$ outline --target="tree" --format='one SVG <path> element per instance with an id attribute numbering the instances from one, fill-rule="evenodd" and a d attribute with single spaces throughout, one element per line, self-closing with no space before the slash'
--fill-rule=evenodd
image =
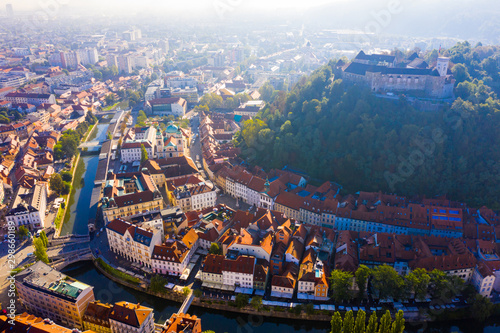
<path id="1" fill-rule="evenodd" d="M 343 333 L 353 333 L 354 331 L 354 323 L 355 325 L 354 319 L 353 312 L 354 311 L 350 310 L 345 315 L 343 322 Z"/>
<path id="2" fill-rule="evenodd" d="M 143 163 L 149 159 L 148 157 L 148 153 L 144 145 L 145 144 L 141 144 L 141 163 Z"/>
<path id="3" fill-rule="evenodd" d="M 331 273 L 330 279 L 332 292 L 332 297 L 336 302 L 340 302 L 344 300 L 349 300 L 351 297 L 349 290 L 352 284 L 352 280 L 353 276 L 350 272 L 334 269 Z"/>
<path id="4" fill-rule="evenodd" d="M 359 296 L 361 299 L 364 295 L 366 288 L 367 282 L 371 272 L 369 268 L 365 265 L 359 265 L 359 266 L 355 273 L 355 278 L 356 284 L 359 290 Z"/>
<path id="5" fill-rule="evenodd" d="M 162 276 L 158 274 L 155 274 L 151 279 L 149 287 L 150 291 L 154 292 L 155 293 L 161 293 L 165 292 L 165 286 L 168 282 L 168 280 Z"/>
<path id="6" fill-rule="evenodd" d="M 377 333 L 378 325 L 378 319 L 377 315 L 375 311 L 373 311 L 372 314 L 369 319 L 368 324 L 366 328 L 366 333 Z"/>
<path id="7" fill-rule="evenodd" d="M 388 297 L 396 297 L 400 292 L 403 285 L 403 281 L 400 275 L 396 272 L 394 268 L 388 265 L 384 264 L 373 269 L 372 274 L 373 278 L 372 281 L 372 285 L 378 295 L 380 299 L 384 299 Z"/>
<path id="8" fill-rule="evenodd" d="M 254 296 L 251 301 L 250 304 L 255 310 L 259 310 L 262 306 L 262 297 L 258 296 Z"/>
<path id="9" fill-rule="evenodd" d="M 78 135 L 74 135 L 72 132 L 71 134 L 65 135 L 62 136 L 60 142 L 62 148 L 62 152 L 65 156 L 67 158 L 71 158 L 77 153 L 78 149 L 79 139 Z"/>
<path id="10" fill-rule="evenodd" d="M 468 81 L 464 81 L 464 82 L 459 83 L 455 89 L 455 93 L 457 97 L 461 98 L 462 100 L 466 100 L 472 95 L 473 95 L 476 89 L 476 85 L 475 84 Z"/>
<path id="11" fill-rule="evenodd" d="M 71 182 L 72 180 L 72 176 L 71 172 L 67 171 L 62 171 L 61 173 L 61 177 L 63 181 L 67 182 Z"/>
<path id="12" fill-rule="evenodd" d="M 223 101 L 222 97 L 214 93 L 210 93 L 203 96 L 202 96 L 199 102 L 200 105 L 204 105 L 208 106 L 209 110 L 213 111 L 214 109 L 222 107 L 223 103 Z"/>
<path id="13" fill-rule="evenodd" d="M 303 307 L 301 304 L 298 304 L 294 306 L 292 312 L 293 310 L 293 313 L 297 316 L 299 316 L 301 314 Z"/>
<path id="14" fill-rule="evenodd" d="M 62 178 L 60 174 L 54 173 L 51 177 L 49 184 L 51 191 L 55 192 L 58 196 L 63 192 L 64 188 L 64 184 Z"/>
<path id="15" fill-rule="evenodd" d="M 187 297 L 190 294 L 191 290 L 190 288 L 186 286 L 187 287 L 182 288 L 182 292 L 183 296 Z"/>
<path id="16" fill-rule="evenodd" d="M 212 243 L 210 247 L 209 252 L 210 254 L 221 255 L 222 255 L 222 250 L 217 243 Z"/>
<path id="17" fill-rule="evenodd" d="M 273 86 L 268 81 L 264 83 L 264 84 L 259 90 L 262 100 L 269 102 L 270 101 L 272 96 L 273 96 L 274 90 Z"/>
<path id="18" fill-rule="evenodd" d="M 41 239 L 45 247 L 47 248 L 49 244 L 48 238 L 45 232 L 46 231 L 42 231 L 40 234 L 39 238 Z"/>
<path id="19" fill-rule="evenodd" d="M 110 106 L 114 104 L 115 102 L 115 95 L 112 93 L 111 93 L 107 95 L 106 94 L 105 99 L 106 105 Z"/>
<path id="20" fill-rule="evenodd" d="M 365 333 L 366 323 L 366 314 L 364 310 L 359 310 L 356 316 L 356 319 L 354 327 L 354 333 Z"/>
<path id="21" fill-rule="evenodd" d="M 492 303 L 490 299 L 479 294 L 476 294 L 473 300 L 472 306 L 472 310 L 471 308 L 473 318 L 474 318 L 480 322 L 484 322 L 488 317 L 490 317 L 493 312 L 494 305 Z"/>
<path id="22" fill-rule="evenodd" d="M 491 57 L 487 57 L 489 58 L 484 59 L 481 64 L 482 68 L 491 76 L 497 76 L 498 74 L 498 64 L 497 60 Z"/>
<path id="23" fill-rule="evenodd" d="M 205 112 L 205 113 L 209 112 L 209 107 L 206 105 L 197 105 L 196 107 L 195 105 L 194 111 L 199 112 Z"/>
<path id="24" fill-rule="evenodd" d="M 462 291 L 463 287 L 463 281 L 460 277 L 447 274 L 440 270 L 435 269 L 429 273 L 430 277 L 430 293 L 433 298 L 437 300 L 445 301 L 445 302 L 449 301 Z"/>
<path id="25" fill-rule="evenodd" d="M 306 303 L 305 310 L 306 314 L 310 315 L 314 314 L 314 304 L 312 303 L 308 303 L 307 305 Z"/>
<path id="26" fill-rule="evenodd" d="M 46 250 L 46 248 L 43 243 L 42 239 L 38 238 L 34 238 L 33 243 L 34 250 L 34 254 L 37 260 L 39 260 L 45 263 L 49 263 L 49 259 Z"/>
<path id="27" fill-rule="evenodd" d="M 405 325 L 405 321 L 402 310 L 399 310 L 396 315 L 395 318 L 395 319 L 392 325 L 390 333 L 403 333 L 404 331 Z"/>
<path id="28" fill-rule="evenodd" d="M 242 308 L 248 305 L 249 297 L 248 295 L 242 294 L 237 294 L 235 299 L 235 303 L 238 308 Z"/>
<path id="29" fill-rule="evenodd" d="M 342 331 L 342 326 L 343 324 L 341 316 L 339 312 L 337 310 L 332 317 L 331 322 L 331 333 L 341 333 Z"/>
<path id="30" fill-rule="evenodd" d="M 71 183 L 67 182 L 63 182 L 63 189 L 61 193 L 62 195 L 66 195 L 70 193 L 71 189 Z"/>
<path id="31" fill-rule="evenodd" d="M 195 289 L 193 292 L 193 293 L 196 298 L 200 298 L 202 295 L 203 294 L 201 290 L 199 289 Z"/>
<path id="32" fill-rule="evenodd" d="M 407 288 L 415 293 L 415 299 L 424 299 L 427 293 L 430 281 L 430 277 L 426 270 L 421 268 L 417 268 L 411 272 L 406 276 Z"/>
<path id="33" fill-rule="evenodd" d="M 259 119 L 253 118 L 255 119 L 250 119 L 244 122 L 243 127 L 241 134 L 248 148 L 249 147 L 256 147 L 258 144 L 258 135 L 261 130 L 267 127 L 266 123 Z"/>
<path id="34" fill-rule="evenodd" d="M 29 230 L 23 225 L 19 227 L 17 231 L 17 236 L 21 239 L 23 239 L 28 236 Z"/>
<path id="35" fill-rule="evenodd" d="M 467 69 L 464 64 L 457 64 L 452 68 L 452 72 L 456 80 L 456 84 L 458 84 L 465 81 L 469 81 L 471 79 Z"/>
<path id="36" fill-rule="evenodd" d="M 389 310 L 387 310 L 380 320 L 380 324 L 378 333 L 391 333 L 391 327 L 392 319 Z"/>
<path id="37" fill-rule="evenodd" d="M 137 121 L 137 125 L 141 126 L 142 127 L 146 126 L 147 116 L 143 110 L 140 110 L 138 114 Z"/>

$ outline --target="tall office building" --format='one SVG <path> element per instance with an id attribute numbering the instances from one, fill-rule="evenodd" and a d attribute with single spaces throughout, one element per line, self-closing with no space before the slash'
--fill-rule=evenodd
<path id="1" fill-rule="evenodd" d="M 14 14 L 13 9 L 13 8 L 12 4 L 6 4 L 6 12 L 8 16 L 12 16 Z"/>

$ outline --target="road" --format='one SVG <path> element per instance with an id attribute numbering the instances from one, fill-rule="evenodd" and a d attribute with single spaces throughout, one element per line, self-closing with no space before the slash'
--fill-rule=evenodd
<path id="1" fill-rule="evenodd" d="M 11 269 L 9 264 L 7 255 L 8 247 L 8 243 L 2 242 L 0 245 L 0 304 L 5 305 L 11 300 L 8 296 L 9 281 L 7 279 L 10 273 Z M 24 265 L 28 262 L 27 255 L 33 252 L 31 241 L 26 241 L 20 245 L 16 242 L 16 249 L 15 258 L 14 262 L 16 266 Z"/>
<path id="2" fill-rule="evenodd" d="M 192 135 L 193 137 L 196 133 L 196 139 L 191 141 L 191 145 L 189 149 L 190 151 L 190 155 L 194 162 L 196 159 L 197 154 L 200 158 L 200 162 L 202 157 L 201 150 L 201 146 L 198 126 L 199 128 L 199 116 L 197 115 L 191 119 L 191 129 Z"/>

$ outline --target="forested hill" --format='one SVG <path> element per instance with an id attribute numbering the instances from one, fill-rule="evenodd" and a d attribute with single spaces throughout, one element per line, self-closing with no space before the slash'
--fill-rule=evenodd
<path id="1" fill-rule="evenodd" d="M 269 85 L 263 86 L 262 95 L 270 102 L 255 119 L 246 121 L 236 140 L 248 162 L 269 169 L 290 165 L 307 171 L 311 177 L 339 182 L 348 194 L 361 190 L 390 192 L 408 196 L 424 194 L 428 196 L 447 194 L 449 198 L 466 202 L 474 206 L 486 205 L 496 209 L 500 209 L 500 102 L 491 87 L 499 87 L 500 77 L 497 66 L 500 47 L 473 47 L 464 42 L 445 52 L 455 64 L 454 72 L 457 78 L 457 95 L 461 96 L 449 107 L 435 113 L 417 111 L 402 98 L 396 103 L 377 98 L 364 88 L 356 86 L 348 86 L 335 76 L 334 61 L 316 71 L 308 79 L 304 78 L 288 93 L 273 91 Z"/>

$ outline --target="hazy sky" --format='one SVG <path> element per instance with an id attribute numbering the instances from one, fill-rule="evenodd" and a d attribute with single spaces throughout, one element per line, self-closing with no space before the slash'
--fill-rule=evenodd
<path id="1" fill-rule="evenodd" d="M 110 8 L 114 7 L 119 8 L 127 7 L 139 10 L 145 6 L 155 6 L 167 9 L 183 10 L 196 9 L 219 6 L 229 8 L 251 7 L 267 10 L 280 7 L 301 8 L 307 8 L 317 6 L 326 3 L 342 2 L 347 0 L 259 0 L 183 0 L 179 1 L 165 0 L 70 0 L 1 0 L 0 5 L 5 9 L 5 4 L 9 3 L 13 4 L 14 10 L 31 10 L 40 8 L 50 4 L 61 5 L 67 4 L 71 7 L 76 7 L 80 8 L 84 7 L 88 8 L 94 6 Z"/>

